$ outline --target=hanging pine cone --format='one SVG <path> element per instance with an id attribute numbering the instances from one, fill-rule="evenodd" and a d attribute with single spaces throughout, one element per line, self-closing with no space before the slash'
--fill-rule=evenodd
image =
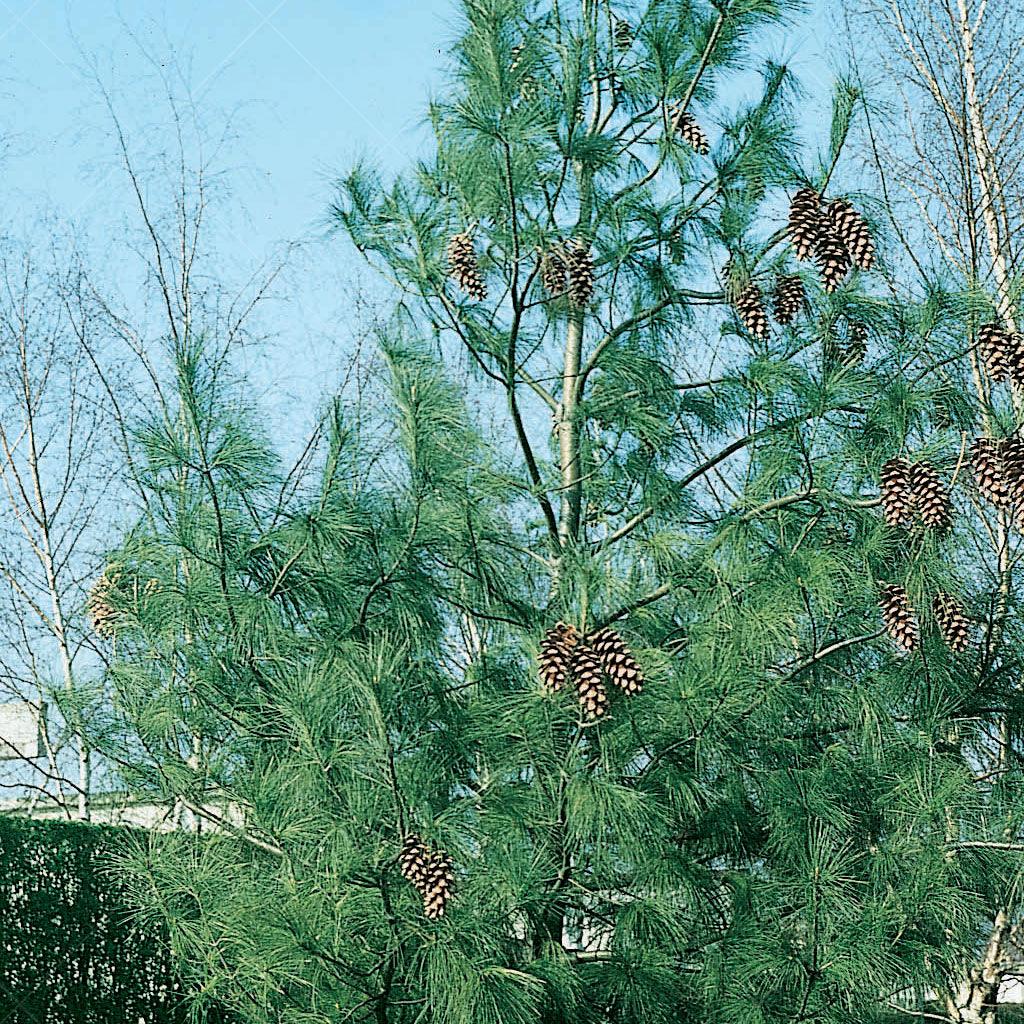
<path id="1" fill-rule="evenodd" d="M 571 302 L 578 308 L 585 308 L 591 299 L 594 288 L 594 278 L 593 265 L 588 244 L 582 240 L 574 239 L 567 243 L 565 249 L 568 280 L 568 291 Z"/>
<path id="2" fill-rule="evenodd" d="M 848 328 L 847 343 L 842 356 L 842 361 L 845 366 L 852 367 L 858 366 L 866 359 L 867 351 L 868 333 L 866 324 L 860 321 L 851 321 Z"/>
<path id="3" fill-rule="evenodd" d="M 614 44 L 617 49 L 622 52 L 628 51 L 632 47 L 633 41 L 633 33 L 630 25 L 625 19 L 617 19 L 614 28 Z"/>
<path id="4" fill-rule="evenodd" d="M 789 213 L 789 230 L 797 259 L 806 260 L 815 249 L 823 227 L 823 217 L 820 194 L 811 187 L 804 187 L 797 191 L 792 198 Z"/>
<path id="5" fill-rule="evenodd" d="M 509 70 L 512 74 L 518 69 L 522 61 L 522 57 L 525 50 L 525 43 L 518 43 L 513 46 L 510 51 L 510 59 Z"/>
<path id="6" fill-rule="evenodd" d="M 814 259 L 819 271 L 825 293 L 832 294 L 846 277 L 851 267 L 850 255 L 844 244 L 830 229 L 819 234 L 814 251 Z"/>
<path id="7" fill-rule="evenodd" d="M 1024 388 L 1024 344 L 1022 344 L 1021 336 L 1017 334 L 1006 334 L 1006 358 L 1009 378 L 1014 385 L 1019 388 Z"/>
<path id="8" fill-rule="evenodd" d="M 961 653 L 968 648 L 970 640 L 970 622 L 960 604 L 949 593 L 939 592 L 934 599 L 932 606 L 934 616 L 944 640 L 951 651 Z"/>
<path id="9" fill-rule="evenodd" d="M 424 913 L 428 920 L 439 920 L 445 913 L 452 894 L 454 879 L 454 869 L 451 857 L 441 851 L 436 851 L 431 856 L 427 866 L 426 875 L 422 886 Z"/>
<path id="10" fill-rule="evenodd" d="M 589 720 L 595 720 L 607 713 L 608 699 L 600 660 L 592 649 L 584 643 L 579 643 L 574 649 L 572 657 L 571 668 L 576 685 L 578 696 L 585 718 Z"/>
<path id="11" fill-rule="evenodd" d="M 776 283 L 773 296 L 773 313 L 777 322 L 782 325 L 789 325 L 799 314 L 805 302 L 805 290 L 802 280 L 794 275 L 780 277 Z"/>
<path id="12" fill-rule="evenodd" d="M 449 242 L 448 251 L 449 272 L 461 289 L 475 301 L 483 301 L 486 297 L 486 287 L 479 270 L 471 235 L 467 231 L 452 236 Z"/>
<path id="13" fill-rule="evenodd" d="M 909 526 L 912 521 L 914 510 L 913 495 L 910 484 L 911 468 L 909 463 L 901 458 L 894 457 L 886 461 L 881 470 L 880 487 L 883 512 L 886 523 L 892 527 Z"/>
<path id="14" fill-rule="evenodd" d="M 112 603 L 113 594 L 117 585 L 118 575 L 112 572 L 104 571 L 91 588 L 86 601 L 86 611 L 94 631 L 101 638 L 108 639 L 114 636 L 117 613 Z"/>
<path id="15" fill-rule="evenodd" d="M 1005 482 L 1009 504 L 1024 506 L 1024 441 L 1017 437 L 1004 439 L 1001 445 L 1000 450 L 1002 457 L 1003 478 Z"/>
<path id="16" fill-rule="evenodd" d="M 564 294 L 566 290 L 567 267 L 563 249 L 561 245 L 557 244 L 549 248 L 543 255 L 541 263 L 541 279 L 544 290 L 549 296 L 554 297 Z"/>
<path id="17" fill-rule="evenodd" d="M 883 585 L 880 604 L 886 629 L 897 646 L 909 652 L 916 648 L 918 640 L 918 632 L 916 620 L 905 588 L 897 584 Z"/>
<path id="18" fill-rule="evenodd" d="M 914 506 L 924 525 L 934 530 L 943 530 L 949 527 L 952 523 L 948 491 L 933 467 L 926 463 L 918 462 L 911 467 L 910 485 Z"/>
<path id="19" fill-rule="evenodd" d="M 870 270 L 874 263 L 875 247 L 867 224 L 861 214 L 855 210 L 850 203 L 842 199 L 837 199 L 828 205 L 827 214 L 833 230 L 848 252 L 854 264 L 861 269 Z"/>
<path id="20" fill-rule="evenodd" d="M 574 626 L 560 622 L 546 632 L 539 654 L 540 677 L 543 687 L 553 692 L 559 691 L 569 678 L 572 651 L 579 639 L 579 634 Z"/>
<path id="21" fill-rule="evenodd" d="M 708 155 L 710 148 L 709 141 L 698 121 L 688 112 L 680 112 L 678 107 L 672 107 L 669 111 L 671 123 L 679 133 L 684 142 L 699 155 Z"/>
<path id="22" fill-rule="evenodd" d="M 979 493 L 996 508 L 1006 508 L 1011 504 L 1009 488 L 1005 477 L 1003 446 L 1000 441 L 985 437 L 979 437 L 973 441 L 971 451 L 972 471 Z"/>
<path id="23" fill-rule="evenodd" d="M 989 323 L 981 326 L 978 331 L 978 347 L 990 381 L 996 383 L 1006 380 L 1010 373 L 1011 339 L 996 323 Z"/>
<path id="24" fill-rule="evenodd" d="M 418 891 L 423 892 L 427 876 L 427 872 L 430 855 L 428 849 L 417 834 L 411 834 L 405 837 L 398 861 L 400 870 L 403 877 L 411 883 Z"/>
<path id="25" fill-rule="evenodd" d="M 608 626 L 589 634 L 586 641 L 597 657 L 605 674 L 612 683 L 628 695 L 635 695 L 641 691 L 644 680 L 642 671 L 625 642 L 617 631 Z"/>
<path id="26" fill-rule="evenodd" d="M 735 302 L 735 308 L 746 330 L 754 337 L 760 340 L 768 338 L 769 328 L 768 319 L 763 307 L 761 290 L 756 283 L 751 283 L 741 291 Z"/>

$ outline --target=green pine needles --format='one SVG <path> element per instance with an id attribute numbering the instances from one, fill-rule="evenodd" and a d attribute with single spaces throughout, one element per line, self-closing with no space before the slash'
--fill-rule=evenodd
<path id="1" fill-rule="evenodd" d="M 845 197 L 836 169 L 857 99 L 839 88 L 830 151 L 811 167 L 798 162 L 795 87 L 787 68 L 764 62 L 757 95 L 738 99 L 733 77 L 757 67 L 759 41 L 789 24 L 797 3 L 465 0 L 449 88 L 430 108 L 437 153 L 390 186 L 364 166 L 342 180 L 333 215 L 357 247 L 395 285 L 397 312 L 381 336 L 388 401 L 379 423 L 357 422 L 339 401 L 305 477 L 284 475 L 200 347 L 178 354 L 179 407 L 140 434 L 150 506 L 120 550 L 109 646 L 117 702 L 105 745 L 134 785 L 170 801 L 204 825 L 200 833 L 157 836 L 129 864 L 139 900 L 165 920 L 198 1000 L 220 999 L 246 1021 L 464 1024 L 841 1021 L 872 1019 L 894 1001 L 913 1010 L 956 981 L 1015 854 L 963 841 L 1017 835 L 1016 763 L 980 783 L 985 707 L 1006 707 L 1006 616 L 981 648 L 950 651 L 935 623 L 923 617 L 920 648 L 902 655 L 884 631 L 879 586 L 895 582 L 923 616 L 939 592 L 982 620 L 988 581 L 968 538 L 959 428 L 931 418 L 970 382 L 946 357 L 963 346 L 950 305 L 889 300 L 874 253 L 872 203 L 856 196 L 834 224 L 815 205 Z M 893 458 L 928 462 L 953 490 L 953 529 L 888 526 L 878 506 L 881 467 Z M 540 649 L 559 620 L 599 638 L 609 658 L 628 643 L 631 671 L 598 715 L 587 710 L 624 669 L 550 645 Z M 834 281 L 798 261 L 788 223 L 792 196 L 809 188 L 807 243 L 847 257 Z M 786 281 L 782 316 L 760 304 Z M 828 354 L 855 341 L 857 359 Z"/>

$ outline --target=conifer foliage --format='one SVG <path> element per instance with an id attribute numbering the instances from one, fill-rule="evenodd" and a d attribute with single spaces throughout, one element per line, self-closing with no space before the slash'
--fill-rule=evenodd
<path id="1" fill-rule="evenodd" d="M 963 650 L 964 616 L 942 593 L 973 610 L 986 606 L 956 540 L 965 526 L 937 469 L 893 454 L 925 451 L 936 468 L 954 465 L 952 432 L 932 428 L 934 366 L 906 365 L 922 351 L 944 368 L 937 341 L 914 336 L 942 314 L 891 300 L 863 222 L 820 190 L 842 191 L 851 104 L 834 103 L 828 153 L 800 152 L 793 74 L 770 57 L 796 6 L 772 1 L 602 4 L 578 0 L 456 0 L 452 75 L 429 108 L 435 150 L 392 184 L 363 164 L 340 180 L 333 212 L 338 227 L 395 288 L 394 313 L 374 334 L 380 358 L 358 368 L 379 400 L 344 394 L 331 404 L 300 466 L 282 467 L 251 404 L 198 329 L 172 348 L 169 394 L 135 433 L 145 509 L 109 557 L 131 581 L 160 580 L 152 601 L 120 602 L 108 677 L 118 696 L 95 742 L 133 737 L 111 751 L 141 790 L 210 822 L 203 842 L 157 836 L 125 864 L 149 913 L 164 916 L 198 993 L 214 992 L 250 1024 L 375 1020 L 381 1024 L 663 1024 L 680 1021 L 843 1024 L 884 1014 L 887 994 L 929 988 L 940 967 L 976 948 L 971 902 L 958 895 L 939 795 L 964 783 L 928 750 L 933 695 L 957 707 L 994 698 L 995 682 L 939 646 Z M 716 124 L 714 161 L 687 156 L 709 149 L 703 127 L 683 118 L 666 138 L 670 102 Z M 843 337 L 858 368 L 821 372 L 827 339 Z M 767 303 L 786 330 L 768 330 L 764 283 L 780 284 Z M 869 326 L 873 358 L 859 360 L 859 323 Z M 922 636 L 907 588 L 931 615 Z M 615 18 L 633 25 L 629 49 Z"/>

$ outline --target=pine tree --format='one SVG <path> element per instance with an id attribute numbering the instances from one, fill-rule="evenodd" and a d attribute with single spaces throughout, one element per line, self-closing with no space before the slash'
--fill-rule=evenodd
<path id="1" fill-rule="evenodd" d="M 955 303 L 922 308 L 859 274 L 846 281 L 852 254 L 826 230 L 818 186 L 840 189 L 852 104 L 838 88 L 827 153 L 799 154 L 792 72 L 767 60 L 754 98 L 737 106 L 731 72 L 746 71 L 792 12 L 787 4 L 639 4 L 621 10 L 637 28 L 627 56 L 600 4 L 460 3 L 453 76 L 429 111 L 435 150 L 391 186 L 365 165 L 343 178 L 333 213 L 358 250 L 396 282 L 395 313 L 375 333 L 380 359 L 365 368 L 379 402 L 341 395 L 330 407 L 300 468 L 279 465 L 247 387 L 226 381 L 228 360 L 204 355 L 207 334 L 178 343 L 166 403 L 137 431 L 141 485 L 153 499 L 109 556 L 132 579 L 161 581 L 159 601 L 122 610 L 109 673 L 118 727 L 96 737 L 127 736 L 133 788 L 187 808 L 209 825 L 209 838 L 155 837 L 124 861 L 145 910 L 165 923 L 199 1005 L 213 991 L 241 1021 L 309 1024 L 368 1016 L 388 1024 L 720 1020 L 838 1024 L 887 1012 L 887 994 L 921 988 L 977 944 L 943 818 L 929 789 L 964 786 L 929 745 L 935 709 L 994 697 L 995 680 L 964 681 L 967 659 L 935 657 L 933 629 L 921 640 L 906 588 L 887 586 L 879 625 L 880 580 L 903 579 L 916 600 L 974 591 L 957 538 L 965 524 L 895 536 L 879 515 L 876 479 L 893 452 L 918 451 L 952 466 L 952 442 L 927 420 L 947 354 L 928 331 Z M 735 292 L 713 284 L 724 259 L 765 279 L 793 275 L 793 255 L 820 262 L 823 288 L 806 275 L 805 315 L 777 333 L 747 317 L 756 345 L 734 338 Z M 939 521 L 946 492 L 902 462 L 882 478 L 886 518 Z M 691 159 L 666 132 L 666 96 L 715 114 L 715 161 Z M 817 354 L 838 323 L 869 325 L 874 357 L 853 373 L 822 374 Z M 564 237 L 566 301 L 551 301 L 542 258 Z M 811 182 L 793 214 L 783 214 L 796 179 Z M 541 84 L 530 104 L 520 97 L 525 72 Z"/>

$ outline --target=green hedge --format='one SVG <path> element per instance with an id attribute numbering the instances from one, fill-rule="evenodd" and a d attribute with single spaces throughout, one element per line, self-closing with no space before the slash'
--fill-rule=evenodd
<path id="1" fill-rule="evenodd" d="M 110 870 L 111 855 L 125 836 L 125 829 L 58 822 L 43 822 L 0 816 L 0 1024 L 179 1024 L 187 1019 L 166 947 L 159 935 L 149 934 L 134 923 L 115 872 Z"/>

